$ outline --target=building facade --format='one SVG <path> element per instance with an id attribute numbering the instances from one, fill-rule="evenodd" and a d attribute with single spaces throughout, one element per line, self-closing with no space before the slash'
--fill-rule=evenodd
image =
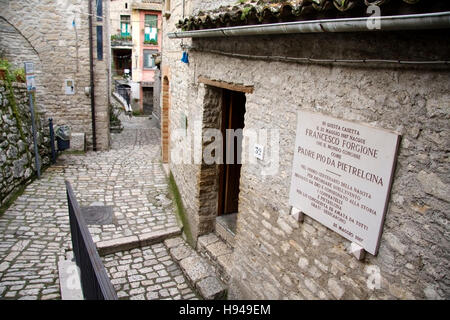
<path id="1" fill-rule="evenodd" d="M 111 35 L 111 45 L 112 67 L 113 76 L 123 76 L 126 69 L 131 70 L 132 46 L 133 48 L 131 29 L 131 16 L 132 12 L 131 7 L 131 1 L 126 1 L 117 0 L 113 1 L 110 1 L 110 13 Z"/>
<path id="2" fill-rule="evenodd" d="M 389 24 L 384 20 L 368 19 L 368 7 L 364 1 L 240 1 L 192 1 L 172 0 L 164 5 L 161 111 L 162 158 L 168 165 L 181 195 L 194 240 L 217 230 L 220 219 L 229 220 L 232 252 L 227 258 L 230 262 L 229 298 L 250 299 L 446 299 L 450 298 L 448 221 L 450 185 L 448 159 L 450 87 L 448 62 L 450 52 L 445 40 L 449 35 L 448 4 L 444 1 L 410 3 L 402 0 L 377 2 L 382 16 L 398 16 L 405 13 L 418 14 L 437 23 L 429 30 L 424 30 L 423 23 L 410 24 L 408 28 Z M 369 126 L 378 132 L 390 132 L 400 137 L 385 214 L 377 252 L 357 258 L 351 241 L 304 213 L 303 222 L 291 203 L 290 194 L 298 124 L 304 124 L 298 112 L 308 112 L 319 117 L 329 117 Z M 244 145 L 241 151 L 230 149 L 227 140 L 217 133 L 242 129 Z M 241 155 L 242 165 L 207 159 L 223 151 L 222 157 Z M 266 28 L 277 23 L 290 23 L 304 21 L 296 25 L 297 33 L 287 33 L 287 24 L 281 30 Z M 358 19 L 364 20 L 351 20 L 352 30 L 338 24 L 337 19 Z M 330 19 L 330 24 L 314 25 L 316 19 Z"/>
<path id="3" fill-rule="evenodd" d="M 0 20 L 2 30 L 6 30 L 0 39 L 1 54 L 16 67 L 22 66 L 25 61 L 34 62 L 34 69 L 36 77 L 36 104 L 39 112 L 43 112 L 45 117 L 54 119 L 54 125 L 70 125 L 72 133 L 84 133 L 88 149 L 104 150 L 109 148 L 109 102 L 110 82 L 109 25 L 108 15 L 109 1 L 91 1 L 91 7 L 88 1 L 61 1 L 47 2 L 26 0 L 28 1 L 1 1 Z M 92 17 L 92 28 L 89 32 L 90 17 Z M 90 62 L 90 51 L 92 55 L 92 69 Z M 90 92 L 95 93 L 92 100 Z M 92 45 L 90 49 L 90 36 Z"/>
<path id="4" fill-rule="evenodd" d="M 116 80 L 123 80 L 126 69 L 126 84 L 130 86 L 130 103 L 133 111 L 149 115 L 154 114 L 153 109 L 155 74 L 157 67 L 155 60 L 161 53 L 161 36 L 162 38 L 161 25 L 162 21 L 161 16 L 162 5 L 160 0 L 144 1 L 111 0 L 111 18 L 112 32 L 111 37 L 114 75 Z M 120 83 L 125 84 L 125 82 L 121 81 Z"/>

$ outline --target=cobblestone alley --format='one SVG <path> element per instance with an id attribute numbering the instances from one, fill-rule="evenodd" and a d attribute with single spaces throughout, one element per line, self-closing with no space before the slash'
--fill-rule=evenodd
<path id="1" fill-rule="evenodd" d="M 159 129 L 146 117 L 134 117 L 130 119 L 122 118 L 124 129 L 120 134 L 112 134 L 112 143 L 111 150 L 106 152 L 88 152 L 84 154 L 65 154 L 59 157 L 57 164 L 46 170 L 40 180 L 33 181 L 0 218 L 0 299 L 61 299 L 58 271 L 58 261 L 64 259 L 71 246 L 70 229 L 64 180 L 68 180 L 73 188 L 80 206 L 100 205 L 113 206 L 114 219 L 111 224 L 88 226 L 95 242 L 103 241 L 178 227 L 166 179 L 160 160 L 160 138 Z M 196 298 L 196 294 L 191 289 L 178 266 L 172 259 L 163 242 L 146 247 L 105 255 L 102 258 L 119 298 L 132 299 L 187 299 Z"/>

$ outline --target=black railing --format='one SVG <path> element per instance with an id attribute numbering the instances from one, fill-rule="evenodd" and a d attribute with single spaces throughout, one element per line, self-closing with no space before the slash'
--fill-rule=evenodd
<path id="1" fill-rule="evenodd" d="M 65 180 L 67 194 L 73 251 L 76 263 L 80 271 L 81 285 L 85 300 L 118 300 L 117 295 L 104 267 L 92 238 L 86 224 L 71 186 L 69 182 Z"/>
<path id="2" fill-rule="evenodd" d="M 131 89 L 129 85 L 119 83 L 117 80 L 115 83 L 115 92 L 120 96 L 126 101 L 128 108 L 130 105 L 130 93 Z"/>
<path id="3" fill-rule="evenodd" d="M 50 140 L 51 152 L 51 163 L 54 164 L 56 163 L 56 158 L 57 154 L 55 148 L 55 138 L 53 124 L 53 119 L 51 118 L 48 119 L 49 123 Z"/>

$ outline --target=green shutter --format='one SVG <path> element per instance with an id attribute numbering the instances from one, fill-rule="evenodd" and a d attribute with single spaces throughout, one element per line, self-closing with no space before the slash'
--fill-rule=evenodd
<path id="1" fill-rule="evenodd" d="M 158 17 L 155 15 L 145 15 L 145 21 L 144 38 L 144 42 L 148 43 L 157 44 L 158 39 L 157 38 L 158 31 L 157 27 L 158 23 Z"/>
<path id="2" fill-rule="evenodd" d="M 130 36 L 130 16 L 122 15 L 121 16 L 121 36 L 124 37 Z"/>

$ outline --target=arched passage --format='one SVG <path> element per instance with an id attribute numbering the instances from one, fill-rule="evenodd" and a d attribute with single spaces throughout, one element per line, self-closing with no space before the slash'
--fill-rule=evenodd
<path id="1" fill-rule="evenodd" d="M 36 85 L 36 106 L 38 111 L 45 111 L 45 106 L 42 102 L 45 95 L 45 88 L 42 79 L 43 75 L 42 64 L 40 57 L 37 51 L 31 43 L 22 33 L 19 29 L 18 29 L 5 18 L 0 16 L 0 31 L 1 35 L 0 40 L 0 57 L 7 60 L 11 64 L 13 69 L 24 68 L 24 62 L 33 62 Z"/>

